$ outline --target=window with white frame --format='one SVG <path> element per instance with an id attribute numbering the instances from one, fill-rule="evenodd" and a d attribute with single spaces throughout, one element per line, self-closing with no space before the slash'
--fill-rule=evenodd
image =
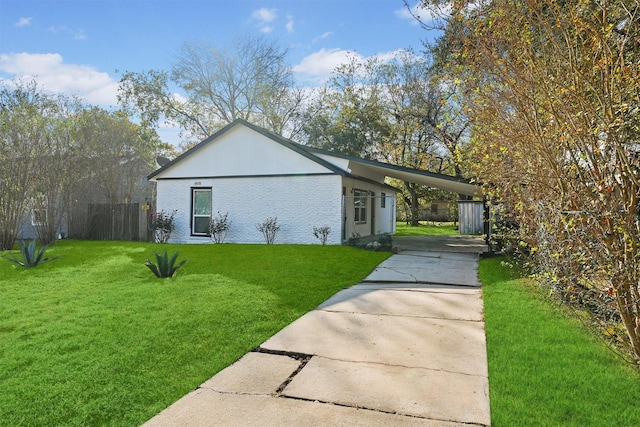
<path id="1" fill-rule="evenodd" d="M 208 236 L 210 233 L 210 224 L 212 212 L 212 188 L 192 188 L 192 210 L 191 233 L 193 235 L 197 235 Z"/>
<path id="2" fill-rule="evenodd" d="M 32 226 L 41 226 L 47 224 L 48 217 L 47 210 L 47 197 L 43 194 L 40 193 L 32 198 L 31 221 Z"/>
<path id="3" fill-rule="evenodd" d="M 367 205 L 369 197 L 367 191 L 363 190 L 354 189 L 354 221 L 357 223 L 367 223 Z"/>
<path id="4" fill-rule="evenodd" d="M 381 194 L 381 201 L 380 206 L 382 209 L 386 208 L 386 194 L 387 193 L 383 192 Z"/>

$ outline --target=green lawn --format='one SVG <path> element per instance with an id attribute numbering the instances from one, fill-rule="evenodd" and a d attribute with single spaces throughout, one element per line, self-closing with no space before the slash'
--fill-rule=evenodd
<path id="1" fill-rule="evenodd" d="M 640 374 L 610 350 L 577 320 L 548 298 L 531 280 L 523 278 L 501 265 L 501 258 L 481 260 L 480 273 L 484 295 L 492 421 L 494 427 L 511 426 L 640 426 Z"/>
<path id="2" fill-rule="evenodd" d="M 68 240 L 56 243 L 46 254 L 61 256 L 58 260 L 26 270 L 0 259 L 0 425 L 139 425 L 342 288 L 358 282 L 390 254 L 364 251 L 349 247 L 312 245 L 163 245 L 129 242 L 85 242 Z M 156 279 L 142 262 L 164 248 L 181 251 L 180 259 L 189 259 L 174 279 Z"/>
<path id="3" fill-rule="evenodd" d="M 23 269 L 0 259 L 0 425 L 139 425 L 340 289 L 357 282 L 390 254 L 364 251 L 342 246 L 236 245 L 159 245 L 142 243 L 60 241 L 48 253 L 63 258 L 31 269 Z M 499 257 L 480 261 L 480 276 L 483 283 L 489 364 L 492 422 L 493 426 L 640 426 L 640 375 L 595 339 L 581 324 L 552 303 L 531 283 L 502 266 Z M 182 251 L 179 259 L 189 259 L 175 279 L 158 280 L 141 263 L 163 248 Z"/>
<path id="4" fill-rule="evenodd" d="M 440 223 L 436 223 L 421 221 L 419 226 L 415 226 L 407 225 L 406 222 L 396 222 L 396 233 L 393 235 L 398 237 L 409 236 L 432 236 L 455 235 L 459 235 L 458 228 L 452 222 Z"/>

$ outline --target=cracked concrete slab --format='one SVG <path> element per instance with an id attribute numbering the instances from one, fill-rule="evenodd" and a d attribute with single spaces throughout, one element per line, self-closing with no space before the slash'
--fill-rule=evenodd
<path id="1" fill-rule="evenodd" d="M 435 268 L 444 269 L 452 269 L 469 268 L 474 270 L 478 260 L 457 260 L 423 257 L 416 257 L 411 255 L 397 254 L 381 262 L 378 267 L 396 268 L 396 269 L 400 270 L 404 268 L 419 269 L 431 269 Z"/>
<path id="2" fill-rule="evenodd" d="M 353 287 L 339 292 L 317 308 L 327 311 L 393 315 L 476 321 L 483 321 L 483 303 L 480 289 L 470 289 L 439 286 L 440 292 L 433 292 L 438 286 L 433 286 L 429 289 L 417 290 L 409 289 L 404 290 L 392 289 L 368 289 L 360 287 Z M 460 289 L 467 292 L 459 292 Z"/>
<path id="3" fill-rule="evenodd" d="M 475 376 L 437 370 L 339 361 L 315 356 L 283 391 L 283 395 L 311 400 L 318 400 L 348 406 L 358 406 L 388 412 L 402 414 L 431 419 L 468 423 L 490 424 L 490 416 L 488 394 L 488 378 L 483 376 Z"/>
<path id="4" fill-rule="evenodd" d="M 264 349 L 311 354 L 345 361 L 368 362 L 392 365 L 438 369 L 475 375 L 487 376 L 486 344 L 483 322 L 476 322 L 455 320 L 353 313 L 338 313 L 315 310 L 300 318 L 261 345 Z"/>
<path id="5" fill-rule="evenodd" d="M 454 254 L 463 256 L 459 258 L 451 258 L 444 255 L 440 257 L 420 257 L 402 254 L 396 254 L 381 263 L 365 278 L 363 282 L 387 282 L 426 283 L 449 284 L 461 286 L 480 286 L 477 274 L 477 255 L 471 254 Z"/>
<path id="6" fill-rule="evenodd" d="M 394 426 L 403 427 L 469 427 L 465 424 L 409 417 L 369 410 L 287 398 L 267 396 L 231 394 L 224 394 L 206 389 L 199 389 L 190 393 L 143 425 L 149 427 L 165 427 L 188 426 L 208 427 L 233 426 L 250 426 L 273 427 L 291 426 L 382 427 Z"/>
<path id="7" fill-rule="evenodd" d="M 488 389 L 488 373 L 481 290 L 477 278 L 477 251 L 472 247 L 470 253 L 426 252 L 419 250 L 392 256 L 378 266 L 370 277 L 384 277 L 384 281 L 366 280 L 337 294 L 317 308 L 289 325 L 260 346 L 265 353 L 249 353 L 153 418 L 145 425 L 154 426 L 195 425 L 200 426 L 294 425 L 317 426 L 486 426 L 490 424 Z"/>
<path id="8" fill-rule="evenodd" d="M 279 355 L 250 352 L 230 366 L 226 368 L 205 382 L 199 387 L 216 391 L 230 393 L 271 394 L 275 393 L 282 384 L 297 370 L 302 362 L 284 355 Z"/>
<path id="9" fill-rule="evenodd" d="M 477 272 L 463 269 L 448 269 L 408 268 L 384 266 L 379 266 L 371 274 L 363 280 L 367 282 L 396 282 L 419 283 L 449 284 L 453 285 L 479 287 L 480 285 L 477 276 Z"/>
<path id="10" fill-rule="evenodd" d="M 473 262 L 478 260 L 478 253 L 466 253 L 444 252 L 436 252 L 414 251 L 403 251 L 397 255 L 405 257 L 419 257 L 423 259 L 423 262 L 427 262 L 430 260 L 455 261 L 468 261 Z"/>
<path id="11" fill-rule="evenodd" d="M 415 251 L 424 252 L 435 251 L 441 253 L 472 253 L 477 254 L 487 252 L 488 248 L 486 242 L 483 237 L 475 236 L 417 236 L 395 237 L 393 239 L 394 245 L 400 248 L 404 254 L 405 251 Z"/>

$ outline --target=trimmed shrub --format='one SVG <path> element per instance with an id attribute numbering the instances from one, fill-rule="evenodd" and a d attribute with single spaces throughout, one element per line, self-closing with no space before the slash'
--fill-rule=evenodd
<path id="1" fill-rule="evenodd" d="M 149 228 L 153 233 L 154 241 L 157 243 L 166 243 L 170 237 L 175 228 L 174 217 L 177 210 L 174 210 L 170 215 L 163 210 L 163 211 L 151 213 L 149 220 Z"/>
<path id="2" fill-rule="evenodd" d="M 274 243 L 276 235 L 280 228 L 280 227 L 277 223 L 277 217 L 273 218 L 269 217 L 263 223 L 255 225 L 257 229 L 263 234 L 266 244 L 270 244 Z"/>
<path id="3" fill-rule="evenodd" d="M 219 212 L 217 218 L 212 218 L 210 224 L 210 230 L 211 238 L 214 243 L 223 243 L 226 237 L 226 233 L 230 227 L 231 222 L 228 218 L 228 212 L 223 215 Z"/>
<path id="4" fill-rule="evenodd" d="M 314 236 L 320 240 L 322 245 L 325 245 L 329 234 L 330 234 L 331 229 L 327 226 L 323 226 L 325 227 L 315 227 L 313 228 L 313 232 Z"/>

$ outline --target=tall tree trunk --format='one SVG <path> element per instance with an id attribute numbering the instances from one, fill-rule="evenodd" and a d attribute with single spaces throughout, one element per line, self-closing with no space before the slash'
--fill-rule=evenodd
<path id="1" fill-rule="evenodd" d="M 410 212 L 411 216 L 410 221 L 411 226 L 419 226 L 419 206 L 417 190 L 415 184 L 409 182 L 405 182 L 405 186 L 410 196 Z"/>

